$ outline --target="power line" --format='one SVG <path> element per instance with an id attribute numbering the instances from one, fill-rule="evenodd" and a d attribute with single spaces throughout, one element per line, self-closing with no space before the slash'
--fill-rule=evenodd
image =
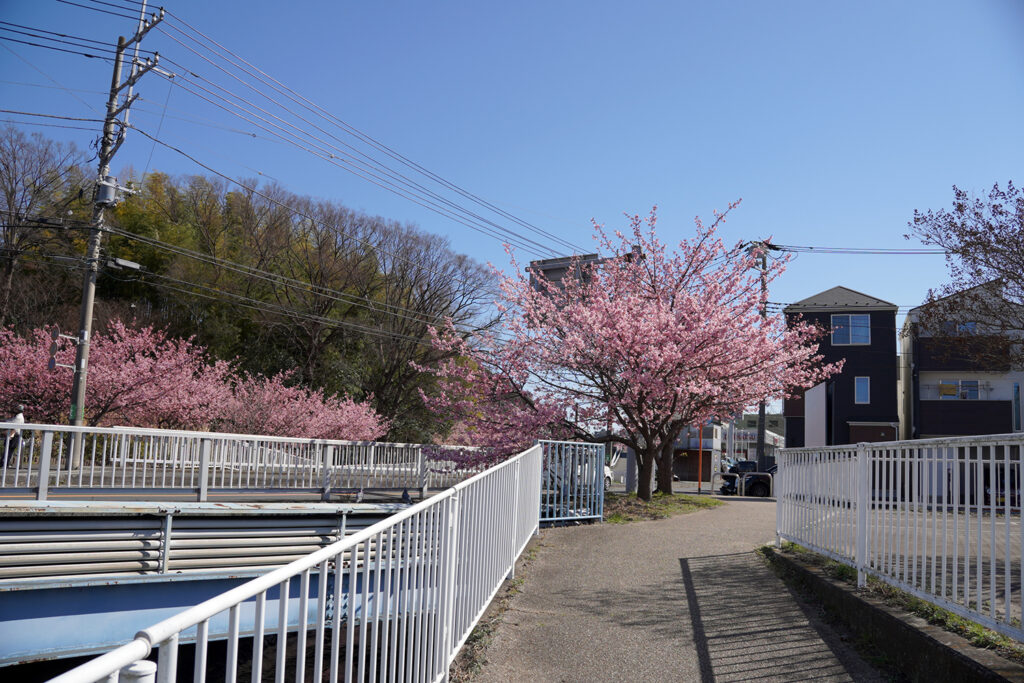
<path id="1" fill-rule="evenodd" d="M 0 109 L 0 113 L 28 116 L 74 121 L 99 123 L 103 123 L 104 119 L 91 118 L 75 117 L 33 112 L 29 112 L 14 110 Z"/>
<path id="2" fill-rule="evenodd" d="M 216 54 L 216 51 L 173 25 L 174 20 L 182 24 L 191 31 L 216 46 L 221 53 L 219 57 L 306 109 L 395 160 L 469 199 L 520 225 L 545 236 L 574 250 L 585 251 L 585 250 L 510 213 L 432 172 L 347 123 L 278 81 L 183 20 L 172 12 L 166 12 L 173 20 L 166 25 L 189 39 Z M 246 85 L 283 108 L 287 109 L 277 101 L 246 83 Z M 257 73 L 250 71 L 231 59 L 233 57 Z M 159 30 L 167 36 L 166 30 L 162 26 Z M 373 158 L 358 152 L 369 159 Z"/>
<path id="3" fill-rule="evenodd" d="M 265 302 L 239 294 L 149 271 L 140 271 L 140 277 L 128 279 L 116 277 L 104 270 L 104 276 L 123 282 L 143 282 L 150 286 L 183 294 L 240 306 L 261 312 L 277 314 L 296 319 L 319 323 L 329 327 L 350 329 L 361 333 L 384 338 L 392 338 L 411 342 L 432 348 L 432 344 L 420 338 L 405 334 L 296 310 L 282 305 Z M 79 270 L 85 262 L 82 258 L 39 252 L 34 252 L 20 257 L 20 261 L 45 265 L 55 265 L 66 270 Z M 191 288 L 203 290 L 199 292 L 145 279 L 145 276 L 152 276 Z"/>
<path id="4" fill-rule="evenodd" d="M 73 126 L 41 122 L 31 121 L 23 121 L 12 119 L 0 119 L 0 122 L 21 125 L 27 125 L 51 128 L 68 129 L 95 132 L 94 128 L 82 126 Z"/>
<path id="5" fill-rule="evenodd" d="M 92 11 L 134 20 L 138 18 L 134 16 L 118 13 L 96 7 L 92 7 L 68 0 L 57 0 L 57 2 L 86 9 Z"/>
<path id="6" fill-rule="evenodd" d="M 23 57 L 10 47 L 0 43 L 0 47 L 2 47 L 16 57 L 21 61 L 42 75 L 54 84 L 58 88 L 64 90 L 74 98 L 83 104 L 89 109 L 97 113 L 100 113 L 97 108 L 80 97 L 71 89 L 68 88 L 57 80 L 44 71 L 39 67 Z"/>
<path id="7" fill-rule="evenodd" d="M 22 44 L 51 50 L 61 52 L 79 55 L 89 58 L 113 62 L 115 58 L 100 55 L 96 55 L 84 52 L 48 45 L 12 38 L 4 36 L 0 36 L 0 41 L 4 41 Z"/>
<path id="8" fill-rule="evenodd" d="M 326 227 L 322 222 L 270 196 L 254 187 L 248 186 L 205 164 L 186 152 L 168 143 L 159 140 L 145 131 L 133 125 L 131 128 L 140 134 L 183 156 L 199 166 L 225 180 L 288 211 L 297 216 L 316 224 Z M 339 232 L 368 248 L 387 255 L 396 260 L 404 262 L 426 272 L 439 276 L 443 276 L 443 274 L 427 266 L 375 246 L 363 239 L 340 230 Z"/>
<path id="9" fill-rule="evenodd" d="M 344 292 L 328 287 L 314 284 L 193 250 L 118 228 L 106 226 L 106 232 L 148 245 L 168 252 L 222 268 L 274 284 L 305 292 L 309 291 L 334 301 L 364 308 L 374 313 L 383 314 L 397 319 L 430 325 L 439 323 L 439 317 L 408 308 Z M 57 222 L 53 219 L 39 216 L 25 217 L 18 216 L 19 220 L 32 220 L 32 224 L 27 223 L 17 227 L 76 229 L 91 228 L 90 224 L 75 222 Z M 7 211 L 0 211 L 13 216 L 18 214 Z"/>
<path id="10" fill-rule="evenodd" d="M 108 232 L 150 245 L 164 250 L 212 265 L 219 266 L 229 270 L 274 284 L 307 291 L 311 290 L 316 294 L 346 304 L 360 306 L 376 313 L 383 313 L 399 319 L 411 320 L 418 323 L 433 324 L 439 321 L 433 316 L 428 316 L 421 312 L 349 294 L 330 288 L 316 285 L 242 264 L 174 245 L 116 228 L 108 228 Z M 389 310 L 378 310 L 375 306 Z M 406 312 L 413 315 L 400 315 Z"/>
<path id="11" fill-rule="evenodd" d="M 116 55 L 116 46 L 108 41 L 102 41 L 23 25 L 4 21 L 0 21 L 0 30 L 56 43 L 65 44 L 86 49 L 96 49 Z M 141 52 L 154 54 L 153 51 L 139 48 Z M 89 43 L 84 45 L 81 43 Z"/>
<path id="12" fill-rule="evenodd" d="M 285 125 L 279 125 L 233 101 L 193 81 L 180 73 L 157 71 L 175 85 L 232 115 L 236 116 L 281 139 L 284 143 L 292 145 L 397 195 L 488 236 L 511 243 L 524 251 L 540 256 L 538 249 L 554 253 L 550 248 L 490 221 L 419 184 L 411 181 L 385 167 L 381 173 L 320 138 L 307 132 L 233 92 L 200 76 L 172 59 L 164 59 L 197 78 L 223 91 L 245 105 L 250 106 Z M 295 139 L 291 139 L 182 85 L 182 81 L 236 108 Z M 333 149 L 338 155 L 319 145 L 313 148 L 307 147 L 299 134 L 307 136 L 319 143 Z M 457 215 L 455 211 L 463 212 L 465 216 Z M 495 230 L 506 234 L 497 234 Z"/>
<path id="13" fill-rule="evenodd" d="M 193 283 L 155 272 L 145 271 L 143 275 L 151 275 L 183 285 L 215 293 L 215 296 L 150 282 L 151 286 L 168 287 L 179 292 L 243 306 L 252 309 L 319 323 L 329 326 L 350 329 L 374 336 L 400 339 L 431 347 L 431 343 L 410 335 L 367 326 L 352 322 L 304 312 L 281 305 L 271 303 L 197 283 Z"/>
<path id="14" fill-rule="evenodd" d="M 72 93 L 77 92 L 82 93 L 102 95 L 107 95 L 102 91 L 83 89 L 78 89 L 68 88 L 62 85 L 49 85 L 19 81 L 4 80 L 0 79 L 0 83 L 10 85 L 48 89 L 59 90 L 63 90 Z"/>
<path id="15" fill-rule="evenodd" d="M 504 227 L 444 197 L 403 175 L 360 150 L 345 143 L 266 93 L 180 41 L 168 32 L 167 27 L 257 80 L 334 125 L 339 125 L 350 134 L 433 180 L 512 221 L 574 250 L 586 251 L 560 237 L 537 227 L 490 203 L 429 171 L 352 127 L 296 93 L 179 18 L 175 19 L 189 31 L 165 23 L 157 28 L 161 33 L 224 73 L 305 123 L 335 140 L 374 166 L 390 180 L 381 177 L 378 172 L 363 166 L 356 172 L 346 164 L 362 164 L 358 160 L 339 150 L 342 158 L 321 148 L 318 153 L 301 144 L 297 146 L 378 185 L 389 185 L 384 188 L 446 217 L 536 255 L 540 255 L 529 243 L 543 250 L 555 251 L 521 234 Z M 259 110 L 276 119 L 305 136 L 312 138 L 321 144 L 330 145 L 325 140 L 288 122 L 234 93 L 179 64 L 194 77 L 208 83 L 213 87 L 228 93 L 231 97 Z M 127 9 L 119 5 L 99 0 L 90 0 L 94 4 L 103 5 L 117 9 Z M 499 236 L 491 230 L 481 226 L 477 221 L 491 226 L 505 235 Z M 228 112 L 258 126 L 255 122 L 233 111 Z M 243 108 L 236 102 L 220 97 L 234 107 Z M 195 83 L 191 84 L 213 95 L 210 91 Z M 437 201 L 449 208 L 438 210 Z M 395 187 L 394 182 L 407 186 L 401 189 Z M 256 116 L 269 124 L 264 118 L 249 111 L 250 115 Z M 371 174 L 377 181 L 369 179 L 365 174 Z M 206 41 L 198 40 L 193 34 L 201 36 Z M 457 218 L 453 211 L 464 215 Z M 414 200 L 409 193 L 419 196 Z M 185 88 L 194 95 L 200 96 L 195 92 Z M 129 3 L 139 7 L 142 3 Z M 290 131 L 285 131 L 289 135 L 295 135 Z"/>
<path id="16" fill-rule="evenodd" d="M 876 248 L 836 247 L 810 246 L 785 245 L 771 243 L 766 245 L 770 249 L 774 249 L 787 252 L 796 253 L 846 254 L 851 255 L 925 255 L 946 254 L 945 249 L 921 248 L 910 248 L 898 249 Z"/>
<path id="17" fill-rule="evenodd" d="M 411 186 L 418 187 L 420 192 L 432 194 L 434 199 L 450 206 L 455 210 L 464 213 L 477 220 L 492 224 L 496 229 L 516 237 L 512 240 L 502 237 L 503 241 L 521 241 L 532 242 L 543 249 L 548 249 L 522 235 L 502 227 L 435 193 L 409 179 L 383 164 L 378 160 L 351 146 L 346 144 L 298 114 L 276 99 L 235 75 L 180 41 L 165 30 L 165 26 L 167 26 L 206 50 L 214 54 L 220 59 L 225 59 L 230 64 L 281 94 L 298 103 L 308 110 L 337 125 L 340 123 L 345 130 L 381 151 L 385 151 L 390 156 L 426 175 L 436 182 L 440 183 L 481 204 L 529 229 L 544 235 L 548 238 L 565 245 L 574 250 L 576 249 L 583 250 L 561 238 L 522 220 L 474 195 L 430 172 L 371 138 L 349 126 L 332 115 L 325 116 L 322 109 L 318 107 L 314 108 L 310 107 L 311 102 L 300 96 L 296 100 L 296 93 L 271 77 L 234 53 L 224 47 L 208 36 L 179 18 L 176 18 L 178 22 L 186 26 L 189 31 L 202 37 L 206 43 L 199 40 L 188 32 L 175 26 L 162 25 L 157 29 L 166 36 L 194 54 L 273 103 L 292 115 L 334 139 L 371 163 L 379 168 L 381 172 L 395 180 L 402 179 L 400 182 Z M 270 116 L 274 115 L 221 86 L 201 77 L 193 71 L 179 64 L 178 66 L 188 71 L 191 75 L 208 83 L 212 86 L 229 93 L 233 97 L 249 105 L 259 109 Z M 293 124 L 286 122 L 275 116 L 279 120 L 294 128 L 304 135 L 311 137 L 323 144 L 330 144 L 312 134 L 299 128 Z M 119 5 L 99 0 L 91 0 L 92 3 L 122 9 L 127 9 Z M 397 193 L 408 199 L 408 195 L 402 192 L 417 192 L 408 188 Z M 337 158 L 329 153 L 328 160 L 338 166 Z M 390 183 L 382 179 L 371 171 L 364 168 L 364 172 L 374 174 L 377 179 L 390 185 Z M 440 213 L 446 217 L 455 219 L 450 212 L 445 211 Z M 240 65 L 237 61 L 233 61 L 232 56 L 255 71 Z M 463 220 L 456 221 L 468 227 L 474 227 Z M 518 247 L 531 252 L 534 250 L 526 248 L 521 242 Z M 210 43 L 217 46 L 221 54 L 210 47 Z M 432 200 L 424 199 L 421 195 L 420 199 L 430 204 Z M 128 3 L 139 7 L 142 3 Z M 498 237 L 492 233 L 484 232 L 494 237 Z M 231 57 L 225 57 L 223 53 L 227 53 Z M 228 112 L 234 115 L 239 115 L 234 112 Z M 239 106 L 232 102 L 232 106 Z M 344 169 L 352 172 L 350 168 Z"/>

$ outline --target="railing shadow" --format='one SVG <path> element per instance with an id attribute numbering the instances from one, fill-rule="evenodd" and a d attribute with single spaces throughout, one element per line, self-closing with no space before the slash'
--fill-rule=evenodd
<path id="1" fill-rule="evenodd" d="M 617 655 L 627 660 L 649 657 L 659 649 L 673 648 L 675 657 L 694 664 L 685 680 L 711 682 L 836 680 L 841 681 L 885 680 L 840 640 L 839 636 L 780 582 L 753 552 L 680 559 L 680 577 L 623 589 L 580 592 L 575 590 L 562 591 L 556 596 L 569 610 L 594 615 L 599 620 L 642 633 L 648 645 L 643 651 L 623 650 Z M 694 650 L 689 650 L 687 643 L 692 641 Z"/>
<path id="2" fill-rule="evenodd" d="M 838 638 L 791 590 L 777 582 L 753 553 L 679 558 L 683 584 L 702 683 L 733 681 L 784 680 L 800 681 L 817 680 L 862 680 L 865 666 L 837 642 Z"/>

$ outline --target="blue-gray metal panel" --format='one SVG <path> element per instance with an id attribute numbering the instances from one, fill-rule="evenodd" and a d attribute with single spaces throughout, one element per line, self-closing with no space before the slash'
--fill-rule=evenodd
<path id="1" fill-rule="evenodd" d="M 208 576 L 185 581 L 158 577 L 164 581 L 126 582 L 119 579 L 113 582 L 68 586 L 57 584 L 50 588 L 6 593 L 0 610 L 0 666 L 103 652 L 130 641 L 139 630 L 244 583 L 252 576 Z M 375 610 L 374 572 L 368 572 L 367 591 L 363 590 L 363 571 L 356 572 L 355 592 L 349 590 L 350 572 L 343 574 L 341 614 L 348 612 L 361 622 L 365 606 L 372 614 Z M 415 585 L 402 603 L 396 602 L 381 612 L 385 616 L 412 613 L 420 594 L 432 595 L 436 586 Z M 288 593 L 288 626 L 291 631 L 299 626 L 300 576 L 291 578 Z M 265 633 L 277 630 L 279 609 L 277 587 L 267 593 L 264 626 Z M 208 640 L 222 640 L 229 634 L 228 614 L 226 610 L 209 621 Z M 239 633 L 244 636 L 254 633 L 255 599 L 241 604 Z M 316 622 L 319 581 L 310 581 L 306 622 L 309 627 Z M 337 612 L 330 598 L 334 592 L 334 575 L 332 571 L 327 579 L 328 618 Z M 195 628 L 181 632 L 180 643 L 187 643 L 195 640 Z M 352 592 L 356 596 L 350 613 L 347 604 Z"/>

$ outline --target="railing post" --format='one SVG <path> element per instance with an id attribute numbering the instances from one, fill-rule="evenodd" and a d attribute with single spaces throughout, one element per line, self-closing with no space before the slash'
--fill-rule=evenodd
<path id="1" fill-rule="evenodd" d="M 511 560 L 510 569 L 505 579 L 510 580 L 515 578 L 515 571 L 517 544 L 517 528 L 520 510 L 520 482 L 521 460 L 517 460 L 513 465 L 514 469 L 513 503 L 511 533 Z"/>
<path id="2" fill-rule="evenodd" d="M 859 587 L 866 586 L 868 513 L 871 497 L 870 465 L 868 444 L 862 442 L 857 444 L 856 477 L 856 494 L 857 498 L 855 563 L 857 571 L 857 582 Z"/>
<path id="3" fill-rule="evenodd" d="M 125 667 L 120 670 L 119 683 L 155 683 L 156 678 L 157 666 L 155 662 L 147 660 L 141 660 Z"/>
<path id="4" fill-rule="evenodd" d="M 782 538 L 783 526 L 786 513 L 784 509 L 785 504 L 785 488 L 780 492 L 773 476 L 772 483 L 772 493 L 776 500 L 776 534 L 775 547 L 781 549 L 782 547 Z M 777 475 L 782 473 L 784 470 L 786 455 L 784 451 L 777 452 L 776 458 L 777 468 Z"/>
<path id="5" fill-rule="evenodd" d="M 205 438 L 201 440 L 199 483 L 198 502 L 207 502 L 209 482 L 210 461 L 212 441 Z"/>
<path id="6" fill-rule="evenodd" d="M 53 431 L 45 431 L 43 434 L 41 449 L 39 455 L 39 467 L 37 493 L 37 500 L 46 500 L 48 492 L 53 435 Z M 31 452 L 29 456 L 31 459 Z"/>
<path id="7" fill-rule="evenodd" d="M 167 511 L 165 515 L 161 537 L 161 552 L 159 573 L 166 574 L 168 569 L 173 517 L 173 511 Z"/>
<path id="8" fill-rule="evenodd" d="M 443 599 L 441 606 L 443 617 L 442 637 L 439 644 L 444 648 L 441 659 L 443 672 L 442 681 L 448 683 L 451 659 L 454 653 L 452 652 L 456 636 L 454 619 L 455 605 L 457 601 L 456 590 L 456 576 L 458 564 L 457 546 L 459 541 L 458 536 L 460 509 L 460 496 L 456 494 L 449 497 L 447 506 L 448 542 L 445 560 L 446 572 Z"/>
<path id="9" fill-rule="evenodd" d="M 331 474 L 333 462 L 333 455 L 335 446 L 321 443 L 321 475 L 322 501 L 329 501 L 331 488 Z"/>
<path id="10" fill-rule="evenodd" d="M 427 488 L 427 477 L 426 458 L 425 458 L 422 445 L 416 446 L 417 458 L 417 467 L 419 480 L 418 483 L 419 492 L 421 501 L 425 499 Z"/>

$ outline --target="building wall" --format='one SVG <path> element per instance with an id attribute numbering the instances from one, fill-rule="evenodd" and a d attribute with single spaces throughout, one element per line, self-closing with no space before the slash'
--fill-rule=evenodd
<path id="1" fill-rule="evenodd" d="M 1013 431 L 1012 403 L 1008 401 L 986 401 L 982 400 L 958 401 L 922 400 L 920 404 L 920 415 L 918 426 L 920 438 L 927 438 L 947 436 L 960 436 L 1009 433 Z"/>
<path id="2" fill-rule="evenodd" d="M 820 341 L 819 351 L 826 363 L 846 360 L 842 372 L 826 381 L 831 394 L 830 407 L 829 444 L 852 444 L 849 422 L 878 422 L 899 424 L 899 375 L 895 311 L 889 310 L 880 311 L 858 310 L 855 306 L 827 311 L 804 312 L 803 319 L 831 330 L 831 315 L 836 314 L 869 314 L 871 328 L 870 345 L 833 345 L 829 334 Z M 870 403 L 856 405 L 854 393 L 855 377 L 870 376 Z M 788 418 L 798 409 L 795 402 L 786 403 L 784 411 Z M 788 429 L 793 426 L 793 421 L 787 421 L 787 445 L 795 446 L 796 438 L 790 439 Z M 810 417 L 806 416 L 805 429 L 811 430 Z M 806 433 L 801 441 L 808 443 Z"/>
<path id="3" fill-rule="evenodd" d="M 1024 372 L 993 373 L 942 371 L 922 371 L 918 373 L 919 385 L 918 412 L 916 426 L 919 438 L 954 435 L 972 435 L 1008 433 L 1021 430 L 1023 416 L 1019 398 L 1024 389 Z M 939 393 L 939 384 L 957 380 L 976 380 L 979 386 L 978 399 L 941 399 Z"/>

